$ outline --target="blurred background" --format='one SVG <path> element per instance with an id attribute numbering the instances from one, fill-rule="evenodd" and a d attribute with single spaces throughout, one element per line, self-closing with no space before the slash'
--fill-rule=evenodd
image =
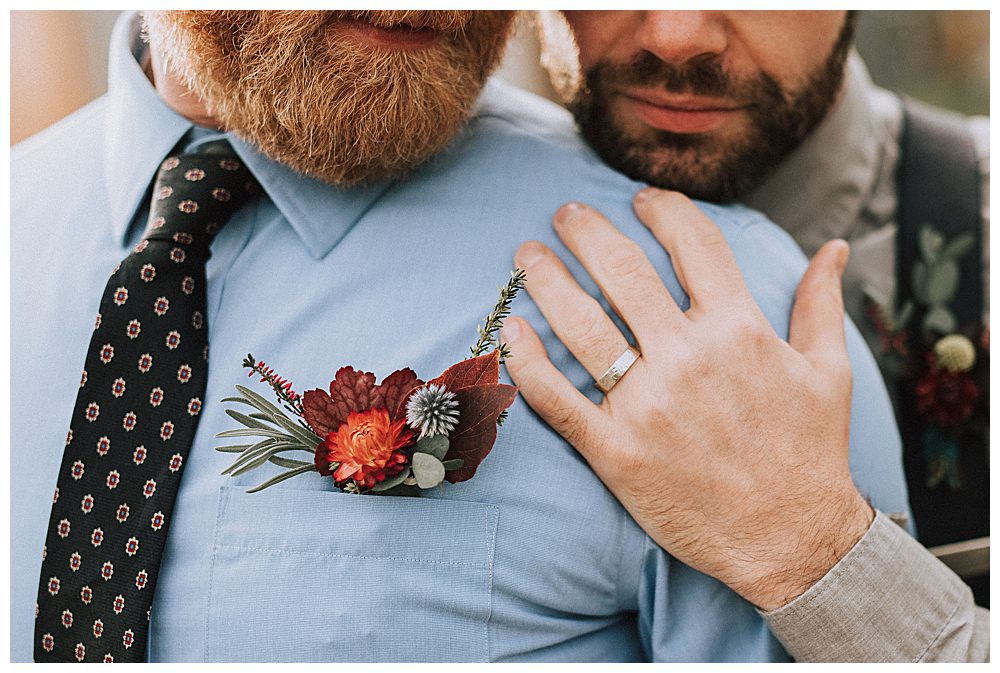
<path id="1" fill-rule="evenodd" d="M 989 11 L 867 11 L 860 14 L 856 43 L 876 83 L 934 104 L 971 114 L 989 114 Z M 16 143 L 48 126 L 103 93 L 106 89 L 107 45 L 118 11 L 11 11 L 11 144 Z M 538 48 L 530 22 L 524 20 L 501 68 L 501 75 L 521 86 L 545 95 L 552 95 L 545 76 L 537 64 Z"/>

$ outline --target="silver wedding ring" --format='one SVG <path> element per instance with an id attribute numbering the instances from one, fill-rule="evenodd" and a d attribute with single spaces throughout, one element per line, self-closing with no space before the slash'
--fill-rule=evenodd
<path id="1" fill-rule="evenodd" d="M 629 346 L 596 382 L 596 386 L 606 395 L 626 373 L 633 364 L 637 361 L 640 356 L 639 351 Z"/>

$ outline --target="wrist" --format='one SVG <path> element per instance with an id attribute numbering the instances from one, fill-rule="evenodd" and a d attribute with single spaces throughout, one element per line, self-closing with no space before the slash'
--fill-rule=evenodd
<path id="1" fill-rule="evenodd" d="M 874 511 L 852 485 L 843 495 L 826 503 L 820 516 L 799 517 L 803 520 L 799 527 L 788 525 L 784 531 L 784 541 L 780 548 L 773 548 L 771 554 L 756 556 L 755 571 L 747 574 L 747 581 L 734 589 L 761 610 L 772 611 L 784 606 L 807 591 L 827 574 L 857 543 L 869 529 L 874 518 Z M 764 557 L 770 560 L 760 562 Z"/>

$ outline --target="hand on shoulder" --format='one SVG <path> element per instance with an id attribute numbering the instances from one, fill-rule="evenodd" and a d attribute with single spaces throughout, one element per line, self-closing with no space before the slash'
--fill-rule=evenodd
<path id="1" fill-rule="evenodd" d="M 640 356 L 597 406 L 591 403 L 553 366 L 532 327 L 522 319 L 510 318 L 502 335 L 515 353 L 506 366 L 527 402 L 583 456 L 641 526 L 663 548 L 687 564 L 721 580 L 758 607 L 769 610 L 782 606 L 817 582 L 866 533 L 874 514 L 852 483 L 848 462 L 852 376 L 845 345 L 840 278 L 849 252 L 844 241 L 832 241 L 818 252 L 799 286 L 787 343 L 776 334 L 753 300 L 720 230 L 689 199 L 675 192 L 646 189 L 636 197 L 633 209 L 671 256 L 676 273 L 692 304 L 682 313 L 642 251 L 601 214 L 579 203 L 562 207 L 553 221 L 559 236 L 587 270 L 634 335 Z M 527 271 L 527 288 L 553 331 L 597 381 L 630 345 L 595 299 L 585 293 L 550 248 L 530 241 L 518 251 L 517 264 Z"/>

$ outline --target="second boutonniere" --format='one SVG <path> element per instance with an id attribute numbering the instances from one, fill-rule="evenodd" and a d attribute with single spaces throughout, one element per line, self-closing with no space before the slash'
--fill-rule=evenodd
<path id="1" fill-rule="evenodd" d="M 500 299 L 479 330 L 479 340 L 471 349 L 473 356 L 452 366 L 435 378 L 423 382 L 411 368 L 398 369 L 376 384 L 376 375 L 346 366 L 339 369 L 327 389 L 314 389 L 300 395 L 270 367 L 248 355 L 242 364 L 270 386 L 277 398 L 277 405 L 244 386 L 235 386 L 239 395 L 222 400 L 251 408 L 246 412 L 230 407 L 225 412 L 244 427 L 218 433 L 219 438 L 252 438 L 251 442 L 216 447 L 218 451 L 240 454 L 224 473 L 234 477 L 272 462 L 286 470 L 247 492 L 256 492 L 297 475 L 315 471 L 328 478 L 342 491 L 359 494 L 416 495 L 445 481 L 456 483 L 470 479 L 493 447 L 498 430 L 516 396 L 517 388 L 499 382 L 499 365 L 511 353 L 496 337 L 518 292 L 523 288 L 525 273 L 516 269 L 507 284 L 500 289 Z M 298 452 L 311 453 L 311 461 L 290 458 Z"/>

